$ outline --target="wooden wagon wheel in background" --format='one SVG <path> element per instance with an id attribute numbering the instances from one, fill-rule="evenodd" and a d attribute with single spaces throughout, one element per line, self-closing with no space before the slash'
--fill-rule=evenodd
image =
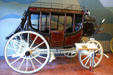
<path id="1" fill-rule="evenodd" d="M 113 53 L 113 37 L 112 40 L 110 42 L 110 48 Z"/>
<path id="2" fill-rule="evenodd" d="M 21 31 L 23 32 L 19 32 L 15 34 L 10 38 L 6 44 L 5 49 L 5 59 L 8 65 L 14 70 L 21 73 L 33 73 L 38 71 L 44 67 L 47 63 L 49 61 L 50 53 L 50 49 L 48 44 L 44 37 L 37 33 L 32 31 Z M 43 41 L 38 44 L 35 44 L 35 43 L 39 38 Z M 32 41 L 30 41 L 31 37 L 29 36 L 33 35 L 35 36 L 33 40 L 32 38 Z M 39 46 L 41 46 L 44 45 L 46 46 L 43 48 Z"/>

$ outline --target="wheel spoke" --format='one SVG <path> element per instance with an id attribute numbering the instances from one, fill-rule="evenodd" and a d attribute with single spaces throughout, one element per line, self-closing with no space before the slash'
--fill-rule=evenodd
<path id="1" fill-rule="evenodd" d="M 86 66 L 90 58 L 88 58 L 85 64 Z"/>
<path id="2" fill-rule="evenodd" d="M 14 48 L 16 47 L 14 45 L 18 46 L 18 42 L 16 40 L 12 40 L 12 42 L 14 42 L 12 45 L 13 49 Z"/>
<path id="3" fill-rule="evenodd" d="M 92 42 L 98 46 L 99 44 L 94 42 Z"/>
<path id="4" fill-rule="evenodd" d="M 38 56 L 38 57 L 46 59 L 46 57 L 42 56 Z"/>
<path id="5" fill-rule="evenodd" d="M 13 40 L 14 42 L 12 45 L 12 46 L 14 49 L 15 53 L 17 53 L 18 49 L 15 48 L 15 45 L 19 47 L 18 48 L 20 47 L 17 41 Z M 16 52 L 16 50 L 17 50 L 17 51 Z"/>
<path id="6" fill-rule="evenodd" d="M 102 54 L 99 53 L 97 53 L 95 54 L 100 56 Z"/>
<path id="7" fill-rule="evenodd" d="M 28 32 L 27 41 L 29 47 L 29 34 Z"/>
<path id="8" fill-rule="evenodd" d="M 90 68 L 92 65 L 91 61 L 92 61 L 90 56 Z"/>
<path id="9" fill-rule="evenodd" d="M 33 68 L 35 71 L 35 66 L 31 58 L 30 60 Z"/>
<path id="10" fill-rule="evenodd" d="M 33 46 L 38 36 L 37 35 L 30 46 L 30 48 Z"/>
<path id="11" fill-rule="evenodd" d="M 95 45 L 98 47 L 100 47 L 100 45 L 98 44 Z"/>
<path id="12" fill-rule="evenodd" d="M 9 48 L 6 49 L 12 50 L 16 53 L 18 49 L 12 48 L 7 47 Z"/>
<path id="13" fill-rule="evenodd" d="M 18 43 L 17 40 L 10 40 L 16 44 Z"/>
<path id="14" fill-rule="evenodd" d="M 96 63 L 94 59 L 94 61 L 94 66 Z"/>
<path id="15" fill-rule="evenodd" d="M 25 60 L 26 59 L 23 59 L 18 68 L 19 71 L 21 67 Z"/>
<path id="16" fill-rule="evenodd" d="M 18 58 L 12 62 L 10 63 L 13 64 L 22 58 L 19 58 L 21 57 Z"/>
<path id="17" fill-rule="evenodd" d="M 95 53 L 99 51 L 100 50 L 96 50 Z"/>
<path id="18" fill-rule="evenodd" d="M 13 48 L 9 48 L 9 47 L 6 49 L 13 50 L 15 49 Z M 17 50 L 16 48 L 15 50 Z"/>
<path id="19" fill-rule="evenodd" d="M 34 58 L 38 63 L 42 64 L 38 59 Z"/>
<path id="20" fill-rule="evenodd" d="M 82 62 L 88 58 L 89 56 L 88 54 L 87 57 L 85 57 L 82 61 Z"/>
<path id="21" fill-rule="evenodd" d="M 22 40 L 21 33 L 19 36 L 20 40 Z"/>
<path id="22" fill-rule="evenodd" d="M 94 57 L 98 60 L 100 59 L 98 57 Z"/>
<path id="23" fill-rule="evenodd" d="M 44 44 L 44 40 L 43 42 L 39 44 L 33 48 L 31 49 L 36 49 L 37 48 L 43 44 Z"/>
<path id="24" fill-rule="evenodd" d="M 26 72 L 28 69 L 28 59 L 26 59 Z"/>

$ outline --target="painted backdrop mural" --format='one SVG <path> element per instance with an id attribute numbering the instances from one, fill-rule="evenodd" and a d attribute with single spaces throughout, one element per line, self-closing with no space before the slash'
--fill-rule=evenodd
<path id="1" fill-rule="evenodd" d="M 19 24 L 21 20 L 22 15 L 27 8 L 28 8 L 29 4 L 30 4 L 37 1 L 38 0 L 0 0 L 0 11 L 1 9 L 0 14 L 0 56 L 1 56 L 5 55 L 3 53 L 5 45 L 5 44 L 7 40 L 5 40 L 5 37 L 15 30 Z"/>

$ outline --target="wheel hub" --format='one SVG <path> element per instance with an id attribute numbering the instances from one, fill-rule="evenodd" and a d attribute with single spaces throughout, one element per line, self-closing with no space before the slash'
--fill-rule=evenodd
<path id="1" fill-rule="evenodd" d="M 31 55 L 29 51 L 26 51 L 25 54 L 25 56 L 30 56 Z"/>

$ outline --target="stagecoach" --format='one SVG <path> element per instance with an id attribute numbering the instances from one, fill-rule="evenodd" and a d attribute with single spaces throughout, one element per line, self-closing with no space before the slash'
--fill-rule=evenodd
<path id="1" fill-rule="evenodd" d="M 92 68 L 98 66 L 103 56 L 103 50 L 101 44 L 97 41 L 93 39 L 91 39 L 87 42 L 83 43 L 80 43 L 83 35 L 84 29 L 84 19 L 85 19 L 84 11 L 80 6 L 70 5 L 72 4 L 64 6 L 64 4 L 52 3 L 53 4 L 45 3 L 41 3 L 39 4 L 35 4 L 40 6 L 41 7 L 34 6 L 36 5 L 31 6 L 25 11 L 20 24 L 16 30 L 9 36 L 7 38 L 8 40 L 5 47 L 5 57 L 6 61 L 11 68 L 16 71 L 22 73 L 32 73 L 36 72 L 40 70 L 49 62 L 50 62 L 55 59 L 55 55 L 63 54 L 64 56 L 69 57 L 75 57 L 78 53 L 79 60 L 81 64 L 84 68 L 89 69 L 91 66 L 93 64 Z M 43 7 L 44 5 L 42 4 L 46 4 L 45 7 Z M 86 31 L 88 28 L 85 29 Z"/>

